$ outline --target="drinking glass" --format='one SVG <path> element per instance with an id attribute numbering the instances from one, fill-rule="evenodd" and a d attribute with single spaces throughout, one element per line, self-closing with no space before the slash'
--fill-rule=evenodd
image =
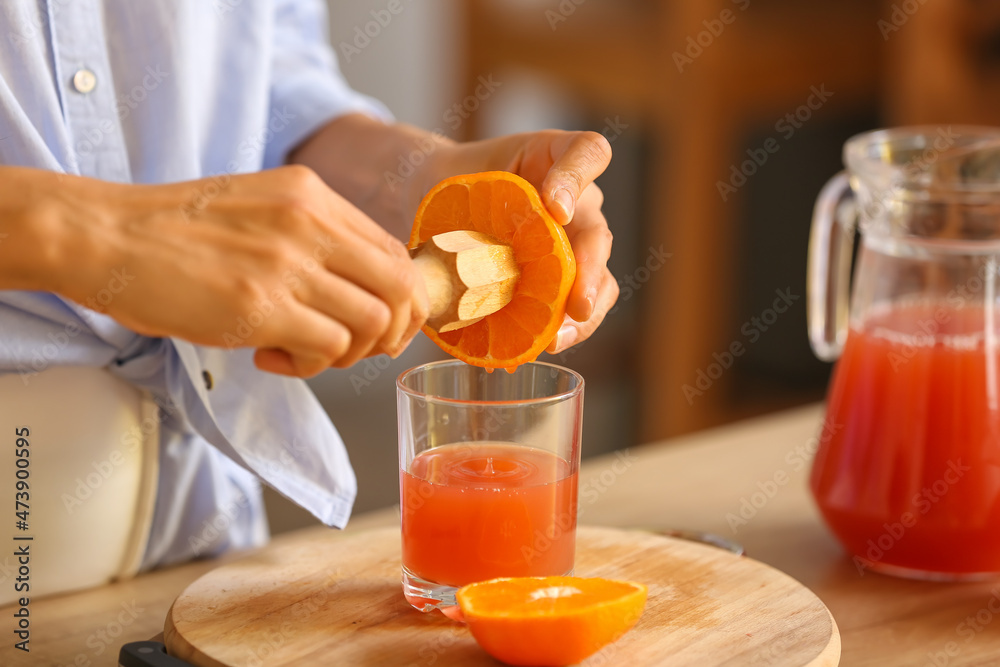
<path id="1" fill-rule="evenodd" d="M 499 577 L 566 575 L 573 573 L 584 380 L 579 374 L 558 366 L 538 362 L 520 365 L 515 372 L 491 371 L 453 360 L 429 363 L 403 372 L 397 380 L 398 429 L 402 541 L 402 584 L 407 601 L 422 612 L 455 604 L 454 591 L 465 584 Z"/>

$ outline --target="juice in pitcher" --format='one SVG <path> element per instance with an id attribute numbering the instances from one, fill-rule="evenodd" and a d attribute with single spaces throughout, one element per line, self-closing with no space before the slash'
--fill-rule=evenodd
<path id="1" fill-rule="evenodd" d="M 824 437 L 813 464 L 811 488 L 826 523 L 847 550 L 861 575 L 868 570 L 929 580 L 961 580 L 1000 575 L 1000 128 L 961 126 L 916 126 L 873 131 L 850 138 L 843 149 L 846 170 L 833 177 L 819 193 L 812 220 L 807 287 L 810 343 L 818 358 L 837 362 L 829 392 Z"/>
<path id="2" fill-rule="evenodd" d="M 812 491 L 827 523 L 852 555 L 858 569 L 934 578 L 934 573 L 964 576 L 1000 572 L 1000 387 L 998 348 L 985 332 L 993 330 L 982 307 L 955 308 L 946 304 L 904 305 L 871 315 L 862 330 L 851 329 L 831 385 L 825 431 L 831 434 L 817 453 L 811 480 Z"/>

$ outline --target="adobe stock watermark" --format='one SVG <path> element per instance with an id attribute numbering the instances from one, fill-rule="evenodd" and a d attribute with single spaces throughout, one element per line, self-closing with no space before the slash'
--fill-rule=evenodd
<path id="1" fill-rule="evenodd" d="M 891 7 L 891 11 L 888 20 L 880 18 L 876 24 L 884 41 L 888 41 L 890 35 L 900 30 L 910 19 L 928 0 L 903 0 L 902 2 L 894 3 Z"/>
<path id="2" fill-rule="evenodd" d="M 729 196 L 735 193 L 748 182 L 748 179 L 755 175 L 781 147 L 779 140 L 772 136 L 764 140 L 760 147 L 746 149 L 747 159 L 731 165 L 728 181 L 716 181 L 716 187 L 723 202 L 728 201 Z M 805 102 L 783 116 L 775 123 L 774 128 L 781 136 L 782 140 L 789 141 L 812 117 L 814 112 L 819 110 L 835 94 L 825 88 L 825 83 L 818 86 L 810 86 L 810 92 Z"/>
<path id="3" fill-rule="evenodd" d="M 276 288 L 253 303 L 253 309 L 245 316 L 237 317 L 235 329 L 223 333 L 223 342 L 229 350 L 245 346 L 247 341 L 259 327 L 263 325 L 279 305 L 285 301 L 301 284 L 304 278 L 318 270 L 332 254 L 338 243 L 331 237 L 325 234 L 315 237 L 316 244 L 313 249 L 311 255 L 298 260 L 293 268 L 287 269 L 282 273 L 281 283 L 289 288 L 287 293 L 280 288 Z"/>
<path id="4" fill-rule="evenodd" d="M 887 353 L 890 366 L 894 372 L 898 372 L 903 366 L 916 357 L 920 350 L 931 350 L 935 343 L 935 337 L 952 318 L 952 313 L 943 307 L 937 307 L 931 315 L 917 319 L 916 330 L 913 334 L 887 330 L 880 327 L 875 329 L 875 333 L 878 337 L 888 340 L 892 345 Z"/>
<path id="5" fill-rule="evenodd" d="M 694 35 L 689 35 L 686 40 L 686 45 L 683 51 L 675 51 L 672 55 L 673 61 L 679 73 L 683 74 L 686 67 L 692 65 L 707 49 L 711 47 L 722 34 L 728 26 L 735 22 L 738 15 L 733 9 L 723 8 L 717 17 L 706 19 L 701 23 L 705 28 Z M 749 8 L 752 0 L 730 0 L 741 12 Z"/>
<path id="6" fill-rule="evenodd" d="M 609 311 L 609 315 L 615 312 L 621 304 L 630 300 L 651 279 L 652 275 L 660 270 L 673 255 L 673 253 L 666 252 L 662 244 L 655 248 L 651 246 L 647 249 L 647 255 L 645 260 L 629 273 L 623 275 L 618 281 L 620 293 L 618 303 Z"/>
<path id="7" fill-rule="evenodd" d="M 46 14 L 38 11 L 36 16 L 28 17 L 23 8 L 27 6 L 16 3 L 4 3 L 3 9 L 7 15 L 8 23 L 12 28 L 7 35 L 9 42 L 16 47 L 23 48 L 40 35 L 47 32 L 45 21 Z M 54 18 L 60 14 L 64 8 L 74 0 L 50 0 L 48 4 L 49 16 Z"/>
<path id="8" fill-rule="evenodd" d="M 379 379 L 384 371 L 390 367 L 392 360 L 388 355 L 383 354 L 364 359 L 360 365 L 360 369 L 352 373 L 349 378 L 351 385 L 354 390 L 356 395 L 360 396 L 362 391 Z M 356 364 L 355 368 L 359 368 Z"/>
<path id="9" fill-rule="evenodd" d="M 796 633 L 787 633 L 771 639 L 755 650 L 748 658 L 744 658 L 743 664 L 751 666 L 772 666 L 789 664 L 789 652 L 798 651 L 802 648 L 802 638 Z"/>
<path id="10" fill-rule="evenodd" d="M 69 321 L 59 333 L 48 332 L 45 337 L 49 340 L 38 347 L 33 348 L 30 359 L 18 358 L 16 369 L 24 385 L 27 386 L 32 378 L 48 368 L 83 330 L 77 322 Z M 105 313 L 112 301 L 127 288 L 136 277 L 123 267 L 111 271 L 111 277 L 104 287 L 83 301 L 83 305 L 97 313 Z M 83 313 L 84 318 L 94 318 L 93 313 Z"/>
<path id="11" fill-rule="evenodd" d="M 631 449 L 627 448 L 615 452 L 612 462 L 595 477 L 590 477 L 580 484 L 578 492 L 579 499 L 577 517 L 582 517 L 588 508 L 594 505 L 626 473 L 639 461 L 639 457 L 634 454 Z"/>
<path id="12" fill-rule="evenodd" d="M 860 576 L 864 575 L 866 570 L 877 566 L 889 552 L 906 537 L 908 531 L 918 524 L 921 518 L 929 513 L 933 507 L 945 497 L 953 486 L 960 482 L 971 467 L 963 464 L 961 459 L 952 460 L 950 459 L 941 477 L 912 496 L 910 502 L 911 509 L 901 513 L 897 521 L 883 523 L 883 531 L 878 537 L 870 539 L 866 542 L 867 549 L 864 556 L 854 555 L 852 561 Z"/>
<path id="13" fill-rule="evenodd" d="M 474 417 L 468 426 L 470 440 L 456 445 L 455 455 L 449 465 L 454 466 L 461 462 L 494 455 L 494 446 L 481 444 L 496 439 L 495 436 L 511 418 L 509 411 L 483 405 L 472 409 Z M 417 479 L 415 484 L 407 485 L 403 490 L 404 494 L 400 503 L 401 514 L 405 517 L 421 510 L 430 499 L 434 497 L 439 487 L 432 479 Z"/>
<path id="14" fill-rule="evenodd" d="M 1000 611 L 1000 586 L 994 586 L 990 592 L 990 597 L 984 605 L 973 614 L 968 615 L 955 626 L 955 634 L 967 644 L 974 640 L 989 626 Z M 947 667 L 952 664 L 952 659 L 957 657 L 961 653 L 962 645 L 957 641 L 948 641 L 939 651 L 927 652 L 927 658 L 926 667 Z"/>
<path id="15" fill-rule="evenodd" d="M 443 129 L 439 127 L 431 131 L 428 136 L 417 139 L 412 150 L 398 156 L 398 163 L 395 171 L 386 170 L 383 174 L 384 181 L 392 193 L 408 178 L 433 154 L 442 143 L 448 141 Z M 503 82 L 495 79 L 493 73 L 477 76 L 477 84 L 472 93 L 452 105 L 443 113 L 442 120 L 452 131 L 458 130 L 499 88 L 503 86 Z"/>
<path id="16" fill-rule="evenodd" d="M 724 351 L 712 353 L 712 360 L 706 367 L 697 369 L 694 382 L 682 385 L 681 390 L 689 405 L 693 405 L 695 398 L 703 395 L 733 366 L 735 359 L 743 355 L 747 350 L 749 345 L 756 343 L 778 320 L 780 316 L 788 312 L 802 296 L 791 293 L 790 287 L 775 290 L 776 296 L 771 306 L 765 309 L 757 316 L 753 316 L 742 325 L 740 331 L 747 341 L 733 340 Z"/>
<path id="17" fill-rule="evenodd" d="M 0 565 L 0 585 L 4 584 L 13 577 L 18 574 L 18 563 L 11 561 L 11 555 L 5 556 L 3 561 Z"/>
<path id="18" fill-rule="evenodd" d="M 908 183 L 919 182 L 936 163 L 941 155 L 955 145 L 962 136 L 950 126 L 936 128 L 936 132 L 926 140 L 927 144 L 925 149 L 908 160 L 892 178 L 890 183 L 887 187 L 869 192 L 862 190 L 859 194 L 859 214 L 842 227 L 844 234 L 853 235 L 859 225 L 861 233 L 887 233 L 890 222 L 887 214 L 894 201 L 899 201 L 906 195 Z"/>
<path id="19" fill-rule="evenodd" d="M 948 292 L 945 298 L 947 306 L 936 307 L 932 312 L 917 320 L 914 333 L 901 333 L 880 328 L 876 330 L 877 335 L 884 337 L 894 344 L 887 354 L 891 368 L 896 371 L 916 357 L 920 350 L 930 350 L 935 344 L 938 336 L 952 319 L 953 314 L 970 302 L 974 304 L 982 300 L 980 294 L 988 282 L 995 282 L 1000 274 L 1000 267 L 995 260 L 989 259 L 982 264 L 975 274 L 959 285 Z"/>
<path id="20" fill-rule="evenodd" d="M 466 96 L 461 102 L 455 102 L 441 117 L 451 130 L 456 130 L 478 110 L 504 83 L 495 80 L 494 75 L 491 73 L 485 76 L 481 75 L 477 78 L 477 85 L 472 94 Z"/>
<path id="21" fill-rule="evenodd" d="M 1000 274 L 1000 266 L 993 258 L 984 260 L 975 273 L 960 284 L 948 291 L 943 305 L 930 309 L 915 321 L 915 327 L 909 332 L 894 331 L 881 326 L 875 330 L 876 335 L 889 341 L 893 345 L 887 352 L 890 366 L 896 373 L 919 354 L 921 350 L 930 351 L 940 341 L 941 336 L 949 340 L 948 345 L 956 348 L 966 345 L 974 345 L 973 341 L 967 339 L 963 341 L 961 335 L 947 335 L 947 325 L 953 320 L 953 315 L 967 305 L 981 303 L 983 299 L 982 292 L 989 283 L 995 285 Z"/>
<path id="22" fill-rule="evenodd" d="M 208 182 L 198 188 L 180 208 L 180 213 L 186 222 L 190 222 L 229 186 L 233 175 L 241 170 L 241 162 L 234 158 L 229 161 L 224 172 L 207 178 Z M 237 148 L 238 155 L 248 159 L 264 150 L 274 137 L 285 130 L 298 117 L 284 107 L 280 110 L 274 110 L 263 128 L 243 139 Z"/>
<path id="23" fill-rule="evenodd" d="M 89 653 L 85 651 L 77 654 L 71 664 L 75 667 L 90 667 L 95 664 L 104 664 L 103 660 L 95 663 L 94 658 L 99 658 L 109 651 L 113 653 L 121 642 L 121 638 L 127 628 L 131 626 L 146 610 L 138 605 L 136 599 L 121 602 L 121 609 L 106 623 L 95 631 L 89 634 L 85 641 L 85 646 L 90 649 Z"/>
<path id="24" fill-rule="evenodd" d="M 84 329 L 77 323 L 71 320 L 58 332 L 49 332 L 45 335 L 48 340 L 39 347 L 34 348 L 29 359 L 13 354 L 7 346 L 0 339 L 0 346 L 6 354 L 17 359 L 16 370 L 24 386 L 28 386 L 32 378 L 47 369 L 60 353 L 68 347 L 72 339 L 76 338 Z"/>
<path id="25" fill-rule="evenodd" d="M 107 308 L 118 294 L 121 294 L 136 277 L 128 272 L 127 267 L 122 267 L 111 271 L 111 277 L 105 287 L 101 289 L 94 295 L 86 298 L 83 303 L 87 308 L 96 312 L 105 313 Z"/>
<path id="26" fill-rule="evenodd" d="M 254 645 L 247 647 L 244 661 L 239 663 L 248 667 L 265 667 L 273 662 L 273 656 L 296 634 L 293 630 L 300 623 L 309 621 L 323 608 L 336 601 L 341 583 L 341 574 L 339 570 L 327 576 L 325 581 L 316 586 L 311 587 L 309 596 L 294 602 L 281 610 L 279 619 L 275 619 L 274 629 L 254 635 L 253 639 Z"/>
<path id="27" fill-rule="evenodd" d="M 198 557 L 211 554 L 219 542 L 219 538 L 225 536 L 230 527 L 237 521 L 241 513 L 249 507 L 251 501 L 248 494 L 239 491 L 235 497 L 220 507 L 208 518 L 202 522 L 201 529 L 197 535 L 189 535 L 188 544 L 194 557 Z M 254 477 L 251 487 L 256 489 L 256 495 L 260 494 L 260 484 Z"/>
<path id="28" fill-rule="evenodd" d="M 309 446 L 297 437 L 287 440 L 275 433 L 270 436 L 271 444 L 278 453 L 265 460 L 258 460 L 255 467 L 259 477 L 265 480 L 288 469 L 297 465 L 297 456 L 309 451 Z M 253 432 L 265 432 L 271 427 L 260 413 L 250 413 L 245 417 Z"/>
<path id="29" fill-rule="evenodd" d="M 632 659 L 619 655 L 622 646 L 618 640 L 606 645 L 598 651 L 586 658 L 585 662 L 587 667 L 617 667 L 632 662 Z M 630 626 L 634 621 L 630 619 L 625 623 Z M 642 610 L 632 613 L 641 616 Z"/>
<path id="30" fill-rule="evenodd" d="M 92 470 L 74 480 L 75 484 L 72 493 L 63 492 L 59 498 L 70 516 L 80 507 L 119 469 L 127 462 L 130 455 L 141 448 L 144 442 L 156 432 L 166 416 L 178 416 L 180 412 L 178 407 L 170 398 L 162 399 L 154 396 L 153 400 L 157 407 L 156 411 L 145 416 L 139 424 L 134 425 L 120 436 L 118 447 L 110 452 L 107 457 L 90 462 Z"/>
<path id="31" fill-rule="evenodd" d="M 827 444 L 844 426 L 824 420 L 821 432 L 802 445 L 797 445 L 787 451 L 783 459 L 788 468 L 779 467 L 768 477 L 755 483 L 756 490 L 740 498 L 738 510 L 725 514 L 725 519 L 734 535 L 743 527 L 749 524 L 758 514 L 791 480 L 789 469 L 793 472 L 801 472 L 813 459 L 820 446 Z"/>
<path id="32" fill-rule="evenodd" d="M 605 117 L 604 121 L 604 125 L 600 132 L 611 145 L 629 128 L 629 124 L 623 122 L 618 114 L 613 119 L 609 116 Z"/>
<path id="33" fill-rule="evenodd" d="M 217 16 L 224 17 L 239 7 L 244 4 L 244 0 L 212 0 L 212 6 Z"/>
<path id="34" fill-rule="evenodd" d="M 371 19 L 353 28 L 351 41 L 341 41 L 338 45 L 341 55 L 346 63 L 350 63 L 354 57 L 359 55 L 372 44 L 393 21 L 395 17 L 399 16 L 413 0 L 406 0 L 405 4 L 402 0 L 388 0 L 384 7 L 370 10 Z"/>
<path id="35" fill-rule="evenodd" d="M 608 490 L 616 484 L 620 477 L 629 471 L 638 459 L 629 449 L 615 452 L 612 462 L 597 476 L 586 479 L 580 486 L 578 492 L 578 506 L 575 514 L 563 512 L 558 513 L 553 522 L 544 529 L 535 528 L 530 545 L 521 545 L 521 554 L 525 561 L 529 563 L 542 556 L 554 547 L 561 544 L 560 540 L 576 529 L 579 520 L 590 506 L 597 502 Z"/>
<path id="36" fill-rule="evenodd" d="M 126 93 L 118 96 L 115 107 L 117 123 L 107 118 L 100 121 L 94 126 L 83 133 L 81 137 L 74 145 L 75 158 L 90 156 L 97 149 L 102 145 L 106 137 L 116 131 L 119 127 L 118 123 L 128 118 L 161 84 L 165 80 L 170 77 L 170 73 L 158 66 L 146 66 L 146 73 L 141 82 Z"/>
<path id="37" fill-rule="evenodd" d="M 544 16 L 550 28 L 553 32 L 563 23 L 569 19 L 577 10 L 581 5 L 585 4 L 588 0 L 560 0 L 555 10 L 549 8 L 544 12 Z"/>
<path id="38" fill-rule="evenodd" d="M 472 636 L 465 623 L 451 623 L 440 632 L 434 633 L 434 637 L 421 645 L 417 652 L 418 660 L 409 663 L 408 667 L 429 666 L 436 664 L 444 653 L 452 649 L 454 645 L 460 642 L 473 642 Z"/>
<path id="39" fill-rule="evenodd" d="M 631 271 L 618 278 L 619 296 L 614 306 L 608 311 L 607 316 L 612 316 L 626 303 L 632 299 L 649 281 L 654 273 L 662 269 L 668 259 L 672 258 L 673 253 L 666 252 L 662 244 L 655 248 L 651 246 L 647 249 L 646 259 Z M 565 365 L 567 359 L 582 350 L 588 341 L 584 341 L 561 352 L 557 355 L 561 363 Z"/>

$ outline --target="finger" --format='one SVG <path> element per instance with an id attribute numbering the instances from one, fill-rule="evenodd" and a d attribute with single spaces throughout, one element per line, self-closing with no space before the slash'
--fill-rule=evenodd
<path id="1" fill-rule="evenodd" d="M 619 286 L 610 271 L 605 270 L 605 275 L 595 303 L 595 307 L 591 317 L 583 322 L 574 321 L 571 317 L 566 316 L 564 322 L 557 335 L 545 350 L 551 354 L 557 354 L 589 338 L 603 322 L 609 312 L 616 302 L 619 294 Z"/>
<path id="2" fill-rule="evenodd" d="M 592 184 L 583 192 L 574 220 L 566 229 L 577 264 L 577 274 L 567 302 L 567 312 L 575 321 L 582 322 L 589 319 L 596 305 L 598 293 L 605 278 L 606 266 L 611 254 L 613 237 L 604 216 L 600 211 L 603 195 L 598 187 Z"/>
<path id="3" fill-rule="evenodd" d="M 558 136 L 550 145 L 550 153 L 553 163 L 542 184 L 541 193 L 545 205 L 559 223 L 564 225 L 573 220 L 577 202 L 584 191 L 607 167 L 611 160 L 612 152 L 608 140 L 601 134 L 594 132 L 573 132 Z"/>
<path id="4" fill-rule="evenodd" d="M 392 313 L 388 305 L 370 293 L 340 276 L 318 270 L 299 290 L 298 298 L 300 302 L 326 315 L 349 329 L 351 342 L 347 351 L 332 365 L 339 368 L 348 367 L 367 356 L 386 334 L 392 319 Z"/>
<path id="5" fill-rule="evenodd" d="M 579 334 L 580 325 L 567 315 L 565 316 L 562 324 L 556 335 L 545 349 L 548 354 L 557 354 L 576 344 Z"/>
<path id="6" fill-rule="evenodd" d="M 261 348 L 254 353 L 254 361 L 257 368 L 264 371 L 276 374 L 302 378 L 311 377 L 326 369 L 329 365 L 321 363 L 320 358 L 294 357 L 286 351 L 274 348 Z"/>
<path id="7" fill-rule="evenodd" d="M 311 169 L 301 164 L 294 164 L 280 167 L 260 174 L 270 178 L 274 178 L 310 217 L 319 220 L 334 239 L 338 238 L 345 231 L 352 231 L 372 244 L 388 249 L 393 237 L 384 229 L 358 208 L 334 190 Z"/>
<path id="8" fill-rule="evenodd" d="M 395 256 L 359 237 L 353 236 L 337 246 L 325 262 L 329 272 L 366 291 L 384 303 L 389 308 L 390 320 L 378 343 L 385 351 L 397 354 L 402 342 L 412 335 L 415 308 L 418 312 L 422 305 L 417 303 L 414 295 L 421 289 L 419 276 L 408 254 Z M 335 291 L 332 296 L 340 296 Z"/>
<path id="9" fill-rule="evenodd" d="M 336 223 L 337 229 L 330 229 L 330 235 L 343 236 L 346 231 L 349 235 L 346 243 L 337 244 L 333 253 L 339 257 L 336 261 L 339 266 L 345 257 L 350 261 L 344 265 L 349 273 L 340 272 L 329 260 L 326 266 L 355 282 L 387 303 L 393 314 L 392 322 L 378 347 L 383 351 L 397 357 L 420 328 L 427 316 L 426 297 L 406 246 L 352 204 L 331 189 L 321 184 L 328 216 L 324 222 L 329 225 Z M 370 264 L 379 253 L 389 258 L 391 266 L 386 266 L 384 260 L 377 265 Z"/>
<path id="10" fill-rule="evenodd" d="M 261 348 L 255 354 L 255 363 L 264 370 L 300 377 L 308 377 L 328 368 L 345 354 L 351 347 L 351 333 L 344 325 L 313 309 L 294 300 L 288 300 L 265 325 L 266 329 L 254 337 Z"/>
<path id="11" fill-rule="evenodd" d="M 336 225 L 338 230 L 348 229 L 378 248 L 390 255 L 401 258 L 408 258 L 409 254 L 404 243 L 397 239 L 384 228 L 369 217 L 363 212 L 324 184 L 325 193 L 325 199 L 328 215 L 326 222 L 332 225 Z"/>
<path id="12" fill-rule="evenodd" d="M 429 316 L 430 306 L 425 284 L 423 279 L 412 260 L 407 259 L 407 261 L 414 270 L 415 278 L 413 282 L 410 294 L 410 317 L 409 322 L 401 337 L 392 345 L 390 336 L 386 335 L 372 351 L 376 354 L 386 353 L 393 358 L 398 358 L 420 331 Z"/>
<path id="13" fill-rule="evenodd" d="M 395 359 L 404 351 L 420 331 L 429 316 L 429 300 L 426 291 L 426 287 L 422 279 L 418 279 L 414 285 L 410 324 L 397 345 L 395 349 L 384 351 Z"/>
<path id="14" fill-rule="evenodd" d="M 259 348 L 254 355 L 254 361 L 257 368 L 263 371 L 300 378 L 306 378 L 313 377 L 331 366 L 324 358 L 305 355 L 293 355 L 283 350 L 275 348 Z"/>
<path id="15" fill-rule="evenodd" d="M 256 367 L 260 370 L 280 375 L 297 376 L 294 371 L 294 365 L 289 354 L 285 351 L 273 348 L 262 348 L 255 351 L 254 356 L 254 362 Z"/>

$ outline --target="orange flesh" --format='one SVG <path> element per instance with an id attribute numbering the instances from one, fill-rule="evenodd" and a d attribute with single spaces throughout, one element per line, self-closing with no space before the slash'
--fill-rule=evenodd
<path id="1" fill-rule="evenodd" d="M 414 249 L 436 234 L 463 229 L 469 229 L 491 235 L 500 242 L 511 246 L 522 274 L 511 302 L 502 309 L 467 327 L 441 334 L 425 326 L 424 331 L 434 342 L 451 355 L 472 365 L 512 370 L 521 364 L 535 360 L 556 335 L 563 320 L 567 300 L 576 275 L 575 259 L 565 231 L 549 214 L 533 186 L 522 178 L 507 172 L 485 172 L 449 178 L 435 186 L 422 201 L 417 213 L 409 244 Z"/>

